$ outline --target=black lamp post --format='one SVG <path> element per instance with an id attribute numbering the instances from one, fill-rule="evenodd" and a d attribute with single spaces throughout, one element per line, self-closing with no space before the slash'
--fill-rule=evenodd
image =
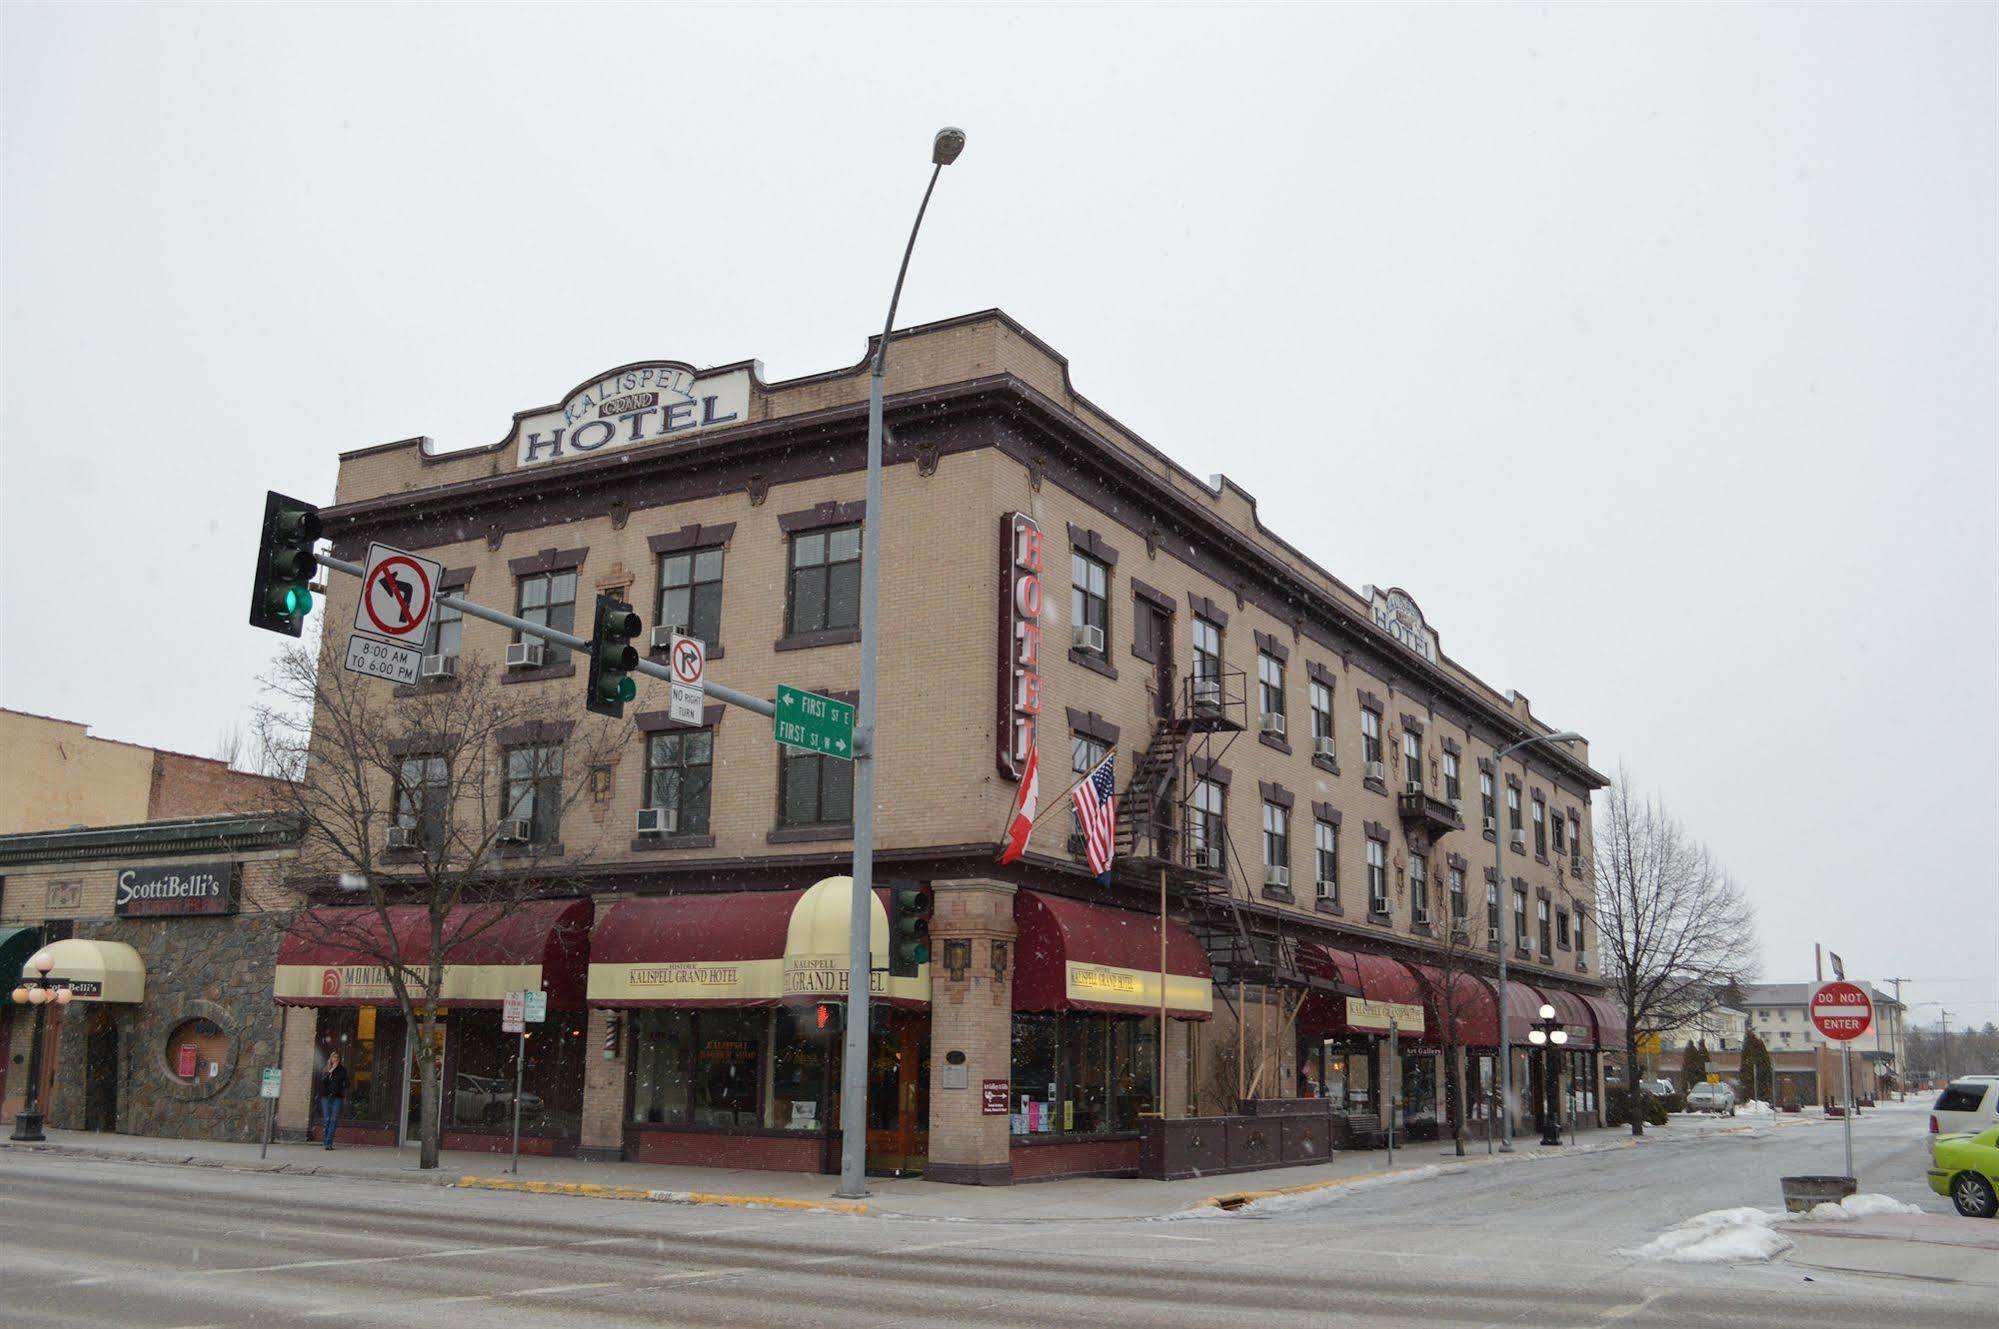
<path id="1" fill-rule="evenodd" d="M 11 998 L 17 1005 L 32 1005 L 35 1009 L 35 1022 L 30 1051 L 27 1086 L 23 1109 L 17 1115 L 15 1128 L 10 1137 L 13 1141 L 38 1142 L 45 1140 L 38 1100 L 41 1061 L 48 1005 L 68 1006 L 73 997 L 66 980 L 51 980 L 48 976 L 55 963 L 53 955 L 46 948 L 32 956 L 26 967 L 34 971 L 38 977 L 25 979 L 11 992 Z"/>
<path id="2" fill-rule="evenodd" d="M 1540 1019 L 1530 1026 L 1528 1037 L 1531 1044 L 1545 1051 L 1542 1123 L 1542 1146 L 1559 1146 L 1562 1142 L 1560 1133 L 1559 1048 L 1566 1044 L 1568 1035 L 1551 1004 L 1543 1003 L 1539 1009 Z"/>

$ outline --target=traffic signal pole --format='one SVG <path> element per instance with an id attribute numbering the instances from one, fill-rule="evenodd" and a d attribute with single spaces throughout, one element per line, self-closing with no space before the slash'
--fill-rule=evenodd
<path id="1" fill-rule="evenodd" d="M 436 596 L 437 602 L 457 609 L 466 615 L 501 625 L 573 651 L 590 652 L 593 644 L 587 639 L 484 606 L 456 594 L 441 593 Z M 774 703 L 704 679 L 703 690 L 717 700 L 769 717 L 775 714 Z M 364 566 L 321 553 L 318 558 L 319 565 L 360 578 L 367 574 Z M 632 671 L 669 682 L 674 681 L 670 667 L 642 657 Z"/>

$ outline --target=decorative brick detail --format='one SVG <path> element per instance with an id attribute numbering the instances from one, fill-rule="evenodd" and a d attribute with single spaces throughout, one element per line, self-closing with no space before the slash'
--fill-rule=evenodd
<path id="1" fill-rule="evenodd" d="M 970 949 L 969 966 L 959 975 L 938 964 L 931 967 L 930 1108 L 927 1167 L 933 1179 L 988 1184 L 1010 1182 L 1009 1115 L 983 1112 L 983 1083 L 987 1080 L 1008 1079 L 1011 1098 L 1011 1028 L 1015 938 L 1014 885 L 1002 882 L 974 879 L 932 881 L 935 904 L 931 925 L 932 945 L 940 955 L 948 942 L 966 942 Z M 965 1087 L 944 1087 L 953 1053 L 962 1054 Z M 995 947 L 1005 949 L 1003 964 Z"/>

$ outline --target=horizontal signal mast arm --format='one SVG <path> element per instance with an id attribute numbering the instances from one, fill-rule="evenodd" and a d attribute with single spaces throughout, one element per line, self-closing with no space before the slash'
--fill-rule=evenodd
<path id="1" fill-rule="evenodd" d="M 456 594 L 440 592 L 435 598 L 438 603 L 448 605 L 467 615 L 505 626 L 573 651 L 586 651 L 591 648 L 589 640 L 484 606 Z M 710 680 L 703 680 L 703 690 L 717 700 L 769 717 L 775 714 L 775 703 L 727 687 Z M 321 553 L 317 557 L 322 566 L 357 577 L 365 576 L 364 566 Z M 672 683 L 673 675 L 667 666 L 642 657 L 634 671 Z"/>

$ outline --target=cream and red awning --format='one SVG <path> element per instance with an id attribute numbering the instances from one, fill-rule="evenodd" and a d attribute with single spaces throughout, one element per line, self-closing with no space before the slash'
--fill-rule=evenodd
<path id="1" fill-rule="evenodd" d="M 1161 1005 L 1160 918 L 1025 890 L 1015 896 L 1015 917 L 1018 930 L 1012 1007 L 1025 1012 L 1082 1009 L 1125 1014 L 1159 1013 Z M 1213 1013 L 1213 985 L 1205 949 L 1184 925 L 1168 920 L 1165 924 L 1165 1013 L 1178 1019 L 1205 1020 Z"/>
<path id="2" fill-rule="evenodd" d="M 512 905 L 467 905 L 456 908 L 445 919 L 446 952 L 440 1000 L 459 1007 L 498 1006 L 509 991 L 546 990 L 552 1008 L 580 1008 L 593 907 L 588 899 L 535 901 Z M 422 905 L 397 905 L 383 912 L 367 907 L 324 907 L 305 910 L 292 922 L 279 946 L 274 989 L 279 1005 L 361 1007 L 395 1000 L 385 963 L 392 954 L 406 968 L 422 971 L 431 960 L 429 913 Z M 409 981 L 421 983 L 421 972 Z"/>
<path id="3" fill-rule="evenodd" d="M 1330 970 L 1359 995 L 1342 995 L 1318 991 L 1310 992 L 1300 1010 L 1298 1027 L 1305 1032 L 1332 1037 L 1347 1033 L 1387 1035 L 1392 1018 L 1399 1038 L 1420 1042 L 1431 1026 L 1426 1019 L 1423 987 L 1409 967 L 1390 957 L 1305 942 L 1299 945 L 1301 963 L 1318 972 Z"/>
<path id="4" fill-rule="evenodd" d="M 116 941 L 73 938 L 53 942 L 34 951 L 27 959 L 46 954 L 55 961 L 46 977 L 51 983 L 67 987 L 75 1000 L 132 1003 L 144 1001 L 145 964 L 133 947 Z M 19 974 L 23 978 L 42 977 L 24 961 Z"/>
<path id="5" fill-rule="evenodd" d="M 806 890 L 633 897 L 608 908 L 592 942 L 588 972 L 588 1000 L 591 1005 L 622 1008 L 686 1006 L 743 1007 L 844 1000 L 848 992 L 852 879 L 843 875 L 824 879 Z M 886 890 L 877 889 L 870 909 L 871 998 L 906 1006 L 927 1004 L 931 992 L 927 965 L 914 978 L 889 977 Z"/>

